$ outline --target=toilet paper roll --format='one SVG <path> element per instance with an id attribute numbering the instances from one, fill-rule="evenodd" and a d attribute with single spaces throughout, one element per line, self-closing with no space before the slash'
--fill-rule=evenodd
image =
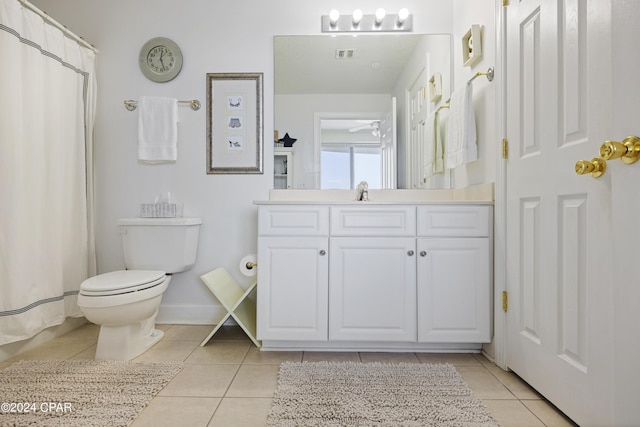
<path id="1" fill-rule="evenodd" d="M 257 260 L 255 254 L 249 254 L 242 258 L 239 265 L 240 272 L 244 275 L 248 277 L 255 276 L 257 273 Z"/>

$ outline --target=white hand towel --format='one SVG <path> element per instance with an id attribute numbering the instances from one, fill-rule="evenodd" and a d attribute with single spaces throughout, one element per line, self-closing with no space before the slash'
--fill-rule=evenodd
<path id="1" fill-rule="evenodd" d="M 447 152 L 446 167 L 450 169 L 477 160 L 476 127 L 473 106 L 473 85 L 467 84 L 462 88 L 457 90 L 452 94 L 450 102 L 447 147 Z"/>
<path id="2" fill-rule="evenodd" d="M 424 123 L 424 139 L 423 143 L 424 149 L 424 178 L 429 178 L 434 174 L 435 162 L 435 124 L 437 116 L 437 112 L 428 113 Z"/>
<path id="3" fill-rule="evenodd" d="M 138 160 L 151 163 L 176 162 L 177 158 L 177 132 L 178 114 L 177 99 L 173 98 L 156 97 L 142 96 L 138 102 Z"/>
<path id="4" fill-rule="evenodd" d="M 436 112 L 435 125 L 435 150 L 434 167 L 433 171 L 435 175 L 436 174 L 444 173 L 444 161 L 445 157 L 444 148 L 444 140 L 443 135 L 446 135 L 445 128 L 447 123 L 446 118 L 447 113 L 445 113 L 445 119 L 440 118 L 444 111 L 440 111 Z"/>

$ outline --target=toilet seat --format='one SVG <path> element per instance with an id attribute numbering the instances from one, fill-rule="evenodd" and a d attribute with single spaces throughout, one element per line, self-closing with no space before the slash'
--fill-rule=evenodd
<path id="1" fill-rule="evenodd" d="M 110 309 L 116 307 L 130 305 L 142 301 L 152 299 L 157 297 L 161 298 L 171 280 L 171 276 L 159 271 L 127 270 L 102 274 L 86 280 L 81 284 L 77 302 L 80 309 L 91 308 Z"/>
<path id="2" fill-rule="evenodd" d="M 164 271 L 152 270 L 121 270 L 102 274 L 92 277 L 84 281 L 80 288 L 80 295 L 92 297 L 121 295 L 134 292 L 145 290 L 159 285 L 165 281 L 166 275 Z"/>

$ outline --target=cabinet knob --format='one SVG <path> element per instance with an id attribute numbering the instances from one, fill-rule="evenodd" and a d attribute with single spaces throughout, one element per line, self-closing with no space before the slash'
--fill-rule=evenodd
<path id="1" fill-rule="evenodd" d="M 408 256 L 412 256 L 414 255 L 414 251 L 413 250 L 409 250 L 407 253 Z"/>
<path id="2" fill-rule="evenodd" d="M 321 250 L 320 249 L 319 254 L 322 256 L 326 255 L 326 251 L 325 250 Z"/>
<path id="3" fill-rule="evenodd" d="M 421 251 L 420 254 L 421 257 L 425 257 L 427 254 L 427 252 L 425 251 Z"/>

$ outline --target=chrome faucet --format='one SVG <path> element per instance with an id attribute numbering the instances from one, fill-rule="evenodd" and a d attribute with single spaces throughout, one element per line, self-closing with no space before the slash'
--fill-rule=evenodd
<path id="1" fill-rule="evenodd" d="M 368 184 L 366 181 L 362 181 L 357 185 L 356 190 L 356 201 L 368 201 Z"/>

